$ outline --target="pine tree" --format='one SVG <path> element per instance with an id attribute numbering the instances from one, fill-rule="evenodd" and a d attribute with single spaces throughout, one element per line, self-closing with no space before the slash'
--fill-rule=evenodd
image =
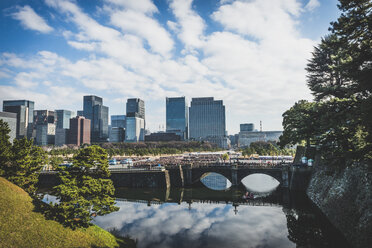
<path id="1" fill-rule="evenodd" d="M 53 205 L 55 219 L 61 223 L 72 228 L 81 227 L 88 227 L 94 216 L 104 215 L 119 209 L 113 205 L 115 202 L 113 197 L 114 191 L 114 187 L 111 180 L 109 179 L 110 173 L 108 169 L 108 154 L 104 149 L 98 146 L 92 146 L 80 149 L 73 159 L 73 165 L 59 168 L 59 177 L 62 183 L 54 188 L 53 191 L 59 202 Z"/>
<path id="2" fill-rule="evenodd" d="M 4 172 L 4 176 L 10 181 L 14 183 L 22 188 L 32 196 L 36 191 L 36 184 L 38 181 L 39 173 L 46 162 L 46 153 L 39 147 L 33 145 L 33 140 L 21 139 L 15 139 L 12 147 L 11 148 L 11 156 L 9 165 Z"/>
<path id="3" fill-rule="evenodd" d="M 10 146 L 11 148 L 11 145 L 10 140 L 9 142 L 10 136 L 9 137 L 10 130 L 8 124 L 2 120 L 0 120 L 0 176 L 4 174 L 4 171 L 9 165 L 11 153 Z"/>

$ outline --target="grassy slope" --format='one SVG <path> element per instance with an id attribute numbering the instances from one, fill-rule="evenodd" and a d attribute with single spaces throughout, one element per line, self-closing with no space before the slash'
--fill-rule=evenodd
<path id="1" fill-rule="evenodd" d="M 113 235 L 102 229 L 97 226 L 92 226 L 85 230 L 73 230 L 64 227 L 58 223 L 51 220 L 46 220 L 42 214 L 33 211 L 33 206 L 32 201 L 28 194 L 20 188 L 0 176 L 0 247 L 27 247 L 31 248 L 53 247 L 114 247 L 118 246 L 116 239 Z"/>

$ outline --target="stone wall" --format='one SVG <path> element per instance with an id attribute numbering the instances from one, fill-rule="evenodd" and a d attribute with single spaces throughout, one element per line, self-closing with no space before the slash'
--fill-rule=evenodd
<path id="1" fill-rule="evenodd" d="M 308 188 L 307 193 L 309 197 L 320 209 L 327 217 L 334 226 L 342 232 L 353 247 L 362 248 L 371 247 L 372 241 L 372 173 L 368 172 L 367 168 L 354 167 L 338 172 L 332 172 L 317 168 L 313 175 Z"/>

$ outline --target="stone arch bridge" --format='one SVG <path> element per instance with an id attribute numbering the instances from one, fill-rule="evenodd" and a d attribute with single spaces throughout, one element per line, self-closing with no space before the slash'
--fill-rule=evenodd
<path id="1" fill-rule="evenodd" d="M 190 165 L 177 168 L 168 169 L 169 173 L 170 173 L 171 185 L 184 186 L 190 186 L 196 183 L 208 173 L 214 172 L 220 174 L 224 176 L 231 182 L 232 186 L 237 186 L 241 183 L 242 179 L 249 175 L 254 174 L 265 174 L 270 176 L 274 178 L 279 182 L 282 187 L 288 187 L 290 179 L 289 167 L 285 165 L 272 167 L 263 167 L 241 166 L 232 165 L 230 166 L 218 165 L 202 166 L 198 166 L 194 167 Z"/>

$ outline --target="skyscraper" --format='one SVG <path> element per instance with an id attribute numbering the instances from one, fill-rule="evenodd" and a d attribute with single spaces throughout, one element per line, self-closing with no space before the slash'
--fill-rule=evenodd
<path id="1" fill-rule="evenodd" d="M 56 120 L 56 115 L 54 111 L 42 110 L 35 110 L 34 113 L 34 125 L 36 129 L 36 144 L 39 145 L 44 146 L 50 144 L 54 144 L 55 142 Z"/>
<path id="2" fill-rule="evenodd" d="M 68 110 L 55 110 L 56 115 L 57 119 L 56 126 L 57 129 L 61 128 L 65 129 L 69 129 L 70 124 L 70 120 L 73 116 L 73 112 Z"/>
<path id="3" fill-rule="evenodd" d="M 106 142 L 108 138 L 108 107 L 101 105 L 95 105 L 93 108 L 93 125 L 90 126 L 94 129 L 91 132 L 93 136 L 93 141 L 96 142 Z"/>
<path id="4" fill-rule="evenodd" d="M 56 146 L 61 146 L 66 144 L 67 142 L 68 132 L 70 125 L 70 118 L 74 117 L 73 116 L 73 112 L 68 110 L 55 110 L 57 119 L 56 124 L 55 143 Z"/>
<path id="5" fill-rule="evenodd" d="M 85 118 L 80 116 L 76 116 L 78 117 L 72 118 L 70 120 L 70 128 L 68 136 L 68 144 L 73 144 L 79 146 L 83 144 L 90 144 L 91 142 L 90 136 L 91 134 L 91 129 L 90 131 L 91 124 L 91 120 Z"/>
<path id="6" fill-rule="evenodd" d="M 137 117 L 128 117 L 127 116 L 126 121 L 125 142 L 133 142 L 144 141 L 145 129 L 145 123 L 144 119 Z"/>
<path id="7" fill-rule="evenodd" d="M 34 103 L 33 101 L 23 100 L 4 100 L 3 103 L 3 111 L 5 112 L 16 113 L 17 115 L 17 124 L 16 137 L 19 138 L 27 137 L 30 138 L 32 137 L 33 123 L 33 119 Z"/>
<path id="8" fill-rule="evenodd" d="M 83 99 L 83 109 L 84 117 L 88 119 L 93 120 L 93 107 L 96 105 L 103 105 L 103 99 L 100 97 L 92 95 L 88 96 L 84 96 Z"/>
<path id="9" fill-rule="evenodd" d="M 123 142 L 125 139 L 126 118 L 126 116 L 124 115 L 111 115 L 111 129 L 109 133 L 109 141 L 112 142 Z"/>
<path id="10" fill-rule="evenodd" d="M 182 140 L 184 140 L 188 138 L 188 105 L 186 101 L 185 97 L 176 97 L 168 98 L 167 96 L 166 101 L 166 132 L 174 133 L 180 136 Z"/>
<path id="11" fill-rule="evenodd" d="M 126 109 L 127 111 L 126 118 L 126 122 L 125 141 L 129 142 L 133 142 L 144 141 L 145 129 L 145 105 L 144 101 L 138 98 L 127 99 Z"/>
<path id="12" fill-rule="evenodd" d="M 124 115 L 111 115 L 111 126 L 112 128 L 116 127 L 125 128 L 126 120 L 126 116 Z"/>
<path id="13" fill-rule="evenodd" d="M 126 107 L 127 117 L 137 117 L 141 118 L 145 120 L 145 105 L 144 101 L 138 98 L 130 98 L 132 99 L 128 99 L 127 102 Z"/>
<path id="14" fill-rule="evenodd" d="M 226 132 L 225 115 L 225 107 L 222 100 L 216 100 L 212 97 L 204 97 L 202 98 L 192 98 L 191 105 L 189 109 L 189 124 L 190 138 L 197 139 L 195 140 L 202 139 L 208 137 L 224 137 Z"/>
<path id="15" fill-rule="evenodd" d="M 103 101 L 101 97 L 91 95 L 89 96 L 84 96 L 83 111 L 84 117 L 91 120 L 91 141 L 96 142 L 103 142 L 107 141 L 108 135 L 108 107 L 103 106 Z"/>

